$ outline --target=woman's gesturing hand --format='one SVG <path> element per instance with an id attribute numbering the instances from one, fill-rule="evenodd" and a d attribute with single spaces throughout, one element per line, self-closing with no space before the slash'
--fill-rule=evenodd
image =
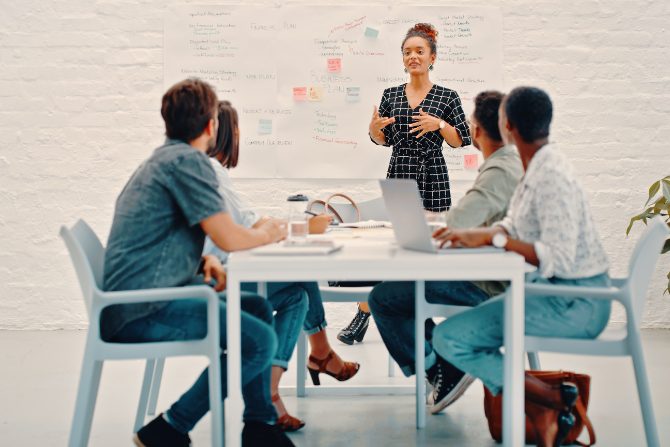
<path id="1" fill-rule="evenodd" d="M 376 106 L 374 106 L 372 118 L 369 127 L 369 132 L 371 136 L 377 140 L 381 139 L 383 142 L 383 136 L 382 129 L 391 124 L 395 122 L 395 118 L 393 117 L 388 118 L 380 116 L 378 110 Z"/>
<path id="2" fill-rule="evenodd" d="M 415 122 L 409 125 L 412 130 L 410 130 L 410 133 L 420 132 L 415 137 L 418 138 L 431 131 L 435 131 L 440 129 L 440 123 L 441 119 L 435 116 L 429 114 L 425 112 L 421 109 L 419 109 L 419 116 L 414 115 L 412 118 Z"/>

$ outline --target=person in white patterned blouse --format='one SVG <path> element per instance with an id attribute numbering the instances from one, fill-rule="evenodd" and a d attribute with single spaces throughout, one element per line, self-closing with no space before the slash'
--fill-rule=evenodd
<path id="1" fill-rule="evenodd" d="M 511 92 L 500 107 L 500 126 L 502 134 L 517 146 L 526 173 L 513 194 L 506 217 L 490 227 L 464 230 L 450 229 L 436 232 L 434 236 L 443 243 L 471 247 L 492 245 L 521 254 L 528 263 L 537 266 L 537 272 L 527 276 L 526 281 L 531 282 L 578 286 L 609 287 L 608 261 L 596 230 L 584 191 L 576 179 L 569 163 L 556 144 L 549 143 L 549 129 L 553 112 L 550 98 L 543 90 L 530 87 L 518 87 Z M 503 369 L 500 348 L 503 343 L 503 296 L 498 296 L 474 308 L 446 320 L 434 330 L 433 345 L 437 354 L 466 373 L 482 380 L 494 396 L 502 391 Z M 526 300 L 525 334 L 536 336 L 556 335 L 573 338 L 595 338 L 603 331 L 609 319 L 611 305 L 609 301 L 584 298 L 542 297 L 528 296 Z M 553 388 L 536 378 L 526 375 L 526 412 L 534 424 L 541 446 L 559 445 L 574 423 L 574 419 L 568 410 L 576 398 L 577 388 L 569 384 Z"/>

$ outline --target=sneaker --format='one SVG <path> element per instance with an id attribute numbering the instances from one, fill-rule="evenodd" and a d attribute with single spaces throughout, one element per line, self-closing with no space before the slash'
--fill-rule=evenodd
<path id="1" fill-rule="evenodd" d="M 346 344 L 351 345 L 356 341 L 358 342 L 362 342 L 369 325 L 369 319 L 371 314 L 368 312 L 364 312 L 359 309 L 356 314 L 348 326 L 340 331 L 337 336 L 337 339 Z"/>
<path id="2" fill-rule="evenodd" d="M 433 414 L 437 414 L 460 398 L 467 389 L 475 380 L 471 375 L 465 373 L 438 356 L 437 361 L 431 371 L 427 372 L 428 378 L 433 387 L 433 391 L 429 400 L 432 404 L 429 411 Z"/>
<path id="3" fill-rule="evenodd" d="M 163 414 L 161 414 L 139 430 L 135 435 L 133 439 L 134 444 L 138 447 L 187 447 L 191 446 L 191 441 L 188 435 L 178 431 L 164 419 Z"/>
<path id="4" fill-rule="evenodd" d="M 245 447 L 296 447 L 285 433 L 281 429 L 274 425 L 267 424 L 257 421 L 246 421 L 242 433 L 242 446 Z"/>

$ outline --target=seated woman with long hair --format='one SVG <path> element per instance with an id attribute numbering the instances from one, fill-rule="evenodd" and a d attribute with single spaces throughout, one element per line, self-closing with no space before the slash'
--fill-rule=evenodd
<path id="1" fill-rule="evenodd" d="M 274 405 L 278 414 L 278 426 L 286 431 L 295 431 L 304 426 L 304 421 L 289 415 L 278 393 L 278 387 L 282 374 L 286 371 L 301 328 L 308 334 L 311 350 L 307 366 L 313 378 L 322 372 L 340 381 L 348 380 L 358 372 L 360 365 L 354 362 L 343 361 L 333 350 L 327 339 L 325 313 L 317 282 L 295 282 L 293 283 L 268 283 L 268 299 L 275 311 L 275 329 L 278 341 L 277 353 L 273 361 L 270 389 Z M 220 101 L 218 111 L 219 126 L 216 144 L 208 153 L 219 182 L 219 192 L 224 199 L 230 214 L 236 223 L 249 227 L 256 227 L 271 218 L 260 216 L 246 205 L 234 189 L 227 171 L 237 166 L 239 157 L 239 127 L 237 110 L 227 101 Z M 214 253 L 225 262 L 227 255 L 208 240 L 205 245 L 205 253 Z M 256 284 L 242 284 L 245 291 L 254 288 Z M 296 299 L 296 293 L 307 297 L 303 300 Z"/>

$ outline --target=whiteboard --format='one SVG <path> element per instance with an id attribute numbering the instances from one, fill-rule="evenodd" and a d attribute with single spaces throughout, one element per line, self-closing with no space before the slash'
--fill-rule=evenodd
<path id="1" fill-rule="evenodd" d="M 431 77 L 432 82 L 456 90 L 460 96 L 467 116 L 472 110 L 474 97 L 479 91 L 502 88 L 501 14 L 498 8 L 462 6 L 346 6 L 177 5 L 166 11 L 164 41 L 164 83 L 166 88 L 185 78 L 195 76 L 213 84 L 220 99 L 230 100 L 240 114 L 240 165 L 230 172 L 236 177 L 257 178 L 317 178 L 372 179 L 385 177 L 391 149 L 373 144 L 368 137 L 368 127 L 374 106 L 379 104 L 384 89 L 409 81 L 402 64 L 401 43 L 408 29 L 418 22 L 429 22 L 439 30 L 437 57 Z M 444 152 L 451 179 L 474 179 L 481 157 L 473 147 L 453 149 L 444 143 Z"/>

